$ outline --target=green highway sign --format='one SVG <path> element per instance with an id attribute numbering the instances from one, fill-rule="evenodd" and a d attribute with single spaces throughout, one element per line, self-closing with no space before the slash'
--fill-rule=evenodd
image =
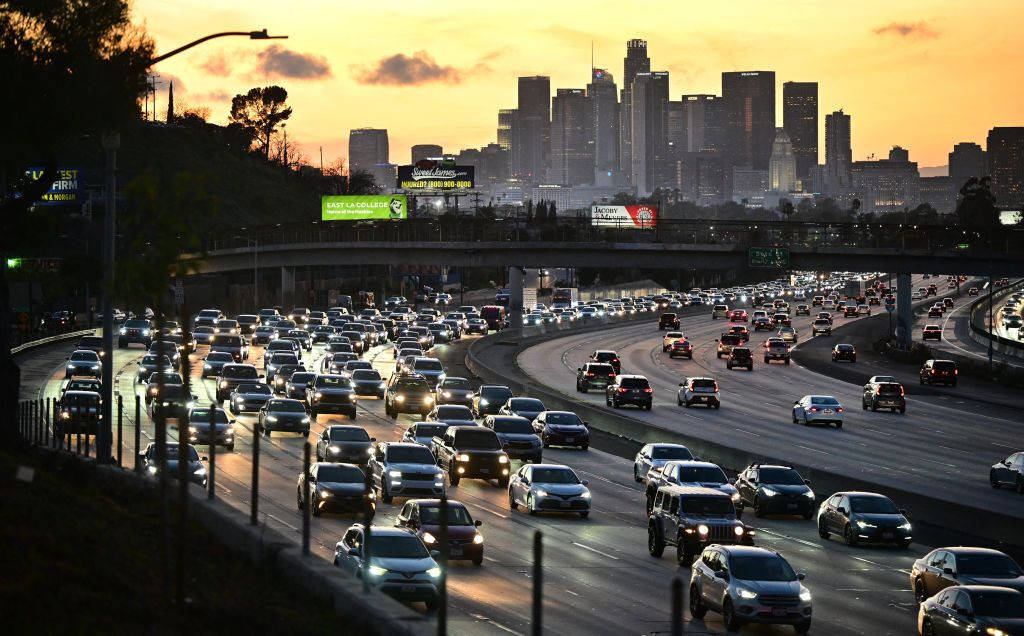
<path id="1" fill-rule="evenodd" d="M 750 267 L 769 268 L 788 268 L 790 263 L 789 247 L 751 247 L 748 253 Z"/>

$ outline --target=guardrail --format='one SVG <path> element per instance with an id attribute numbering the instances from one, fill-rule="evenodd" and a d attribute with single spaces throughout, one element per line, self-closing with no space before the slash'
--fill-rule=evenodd
<path id="1" fill-rule="evenodd" d="M 993 332 L 994 326 L 986 324 L 987 305 L 989 301 L 988 294 L 980 297 L 971 304 L 969 321 L 971 338 L 980 344 L 987 346 L 991 340 L 994 350 L 1004 354 L 1019 357 L 1024 357 L 1024 341 L 1009 339 L 998 335 Z M 992 297 L 993 309 L 993 319 L 996 320 L 995 304 L 1018 289 L 1024 288 L 1024 278 L 997 291 L 993 291 Z"/>
<path id="2" fill-rule="evenodd" d="M 73 340 L 85 336 L 95 334 L 95 329 L 89 329 L 61 334 L 24 343 L 11 349 L 11 353 L 12 357 L 31 351 L 38 348 L 52 344 L 69 340 Z"/>

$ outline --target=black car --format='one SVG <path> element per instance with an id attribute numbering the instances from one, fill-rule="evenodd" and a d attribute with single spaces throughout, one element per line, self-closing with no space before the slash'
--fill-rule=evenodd
<path id="1" fill-rule="evenodd" d="M 454 404 L 467 406 L 472 408 L 474 395 L 474 390 L 471 383 L 467 379 L 460 377 L 447 377 L 436 386 L 436 403 L 440 405 L 443 404 Z"/>
<path id="2" fill-rule="evenodd" d="M 588 362 L 577 369 L 576 387 L 577 391 L 587 393 L 590 389 L 599 387 L 606 389 L 609 385 L 614 383 L 616 374 L 615 368 L 611 364 Z"/>
<path id="3" fill-rule="evenodd" d="M 131 344 L 141 344 L 148 349 L 153 339 L 153 328 L 152 324 L 149 320 L 139 319 L 128 320 L 119 328 L 118 335 L 118 348 L 124 348 Z"/>
<path id="4" fill-rule="evenodd" d="M 335 333 L 335 328 L 325 325 L 321 325 L 314 327 L 311 333 L 311 338 L 313 343 L 326 343 Z"/>
<path id="5" fill-rule="evenodd" d="M 273 326 L 265 325 L 261 325 L 254 329 L 252 337 L 252 344 L 265 346 L 277 338 L 277 331 Z"/>
<path id="6" fill-rule="evenodd" d="M 590 357 L 590 362 L 594 362 L 610 364 L 613 368 L 615 373 L 617 374 L 621 373 L 621 361 L 618 355 L 615 351 L 607 350 L 595 350 Z"/>
<path id="7" fill-rule="evenodd" d="M 261 322 L 258 315 L 242 314 L 236 317 L 240 334 L 249 335 L 253 334 L 256 328 L 260 326 Z"/>
<path id="8" fill-rule="evenodd" d="M 424 420 L 434 405 L 434 396 L 430 385 L 426 379 L 417 375 L 409 375 L 393 374 L 388 383 L 385 395 L 385 413 L 394 419 L 401 413 L 419 414 Z"/>
<path id="9" fill-rule="evenodd" d="M 83 336 L 79 341 L 75 350 L 87 350 L 95 352 L 101 359 L 105 356 L 103 349 L 103 338 L 100 336 Z"/>
<path id="10" fill-rule="evenodd" d="M 280 366 L 274 376 L 271 386 L 275 393 L 283 394 L 286 390 L 287 384 L 295 373 L 300 372 L 306 372 L 305 367 L 301 364 L 285 364 Z"/>
<path id="11" fill-rule="evenodd" d="M 281 338 L 292 340 L 299 343 L 299 345 L 307 351 L 311 351 L 313 342 L 309 332 L 301 329 L 291 329 Z"/>
<path id="12" fill-rule="evenodd" d="M 663 313 L 660 317 L 658 326 L 660 330 L 669 329 L 678 330 L 680 327 L 680 321 L 676 313 Z"/>
<path id="13" fill-rule="evenodd" d="M 733 347 L 726 362 L 727 369 L 733 369 L 739 367 L 745 368 L 752 372 L 753 368 L 753 358 L 752 351 L 746 347 Z"/>
<path id="14" fill-rule="evenodd" d="M 358 467 L 350 464 L 318 462 L 309 467 L 309 475 L 299 474 L 297 490 L 297 507 L 301 510 L 304 506 L 305 491 L 307 491 L 311 507 L 311 515 L 319 517 L 323 512 L 332 511 L 362 514 L 368 511 L 372 519 L 376 509 L 375 493 L 368 488 L 363 471 Z"/>
<path id="15" fill-rule="evenodd" d="M 311 420 L 306 411 L 304 403 L 297 400 L 286 398 L 274 398 L 269 400 L 260 408 L 256 430 L 257 434 L 262 433 L 269 438 L 272 432 L 296 432 L 308 437 Z"/>
<path id="16" fill-rule="evenodd" d="M 616 408 L 628 404 L 634 405 L 642 409 L 651 410 L 653 402 L 653 390 L 647 378 L 639 375 L 621 375 L 616 377 L 615 383 L 606 386 L 606 405 Z"/>
<path id="17" fill-rule="evenodd" d="M 894 413 L 897 409 L 901 414 L 906 412 L 906 402 L 904 386 L 897 382 L 876 382 L 866 383 L 863 388 L 862 405 L 863 410 L 870 409 L 875 412 L 880 408 L 890 408 Z"/>
<path id="18" fill-rule="evenodd" d="M 1024 594 L 1015 590 L 989 585 L 961 585 L 947 588 L 934 597 L 923 600 L 919 609 L 918 622 L 919 634 L 986 634 L 1004 636 L 1013 636 L 1024 634 Z"/>
<path id="19" fill-rule="evenodd" d="M 203 360 L 203 369 L 201 375 L 203 379 L 210 377 L 215 377 L 219 376 L 221 371 L 225 365 L 236 362 L 234 356 L 228 352 L 222 351 L 220 352 L 210 352 Z"/>
<path id="20" fill-rule="evenodd" d="M 263 407 L 273 396 L 269 386 L 261 383 L 241 383 L 233 390 L 228 399 L 230 412 L 236 415 L 243 412 L 259 412 Z"/>
<path id="21" fill-rule="evenodd" d="M 102 371 L 102 366 L 100 358 L 94 351 L 88 350 L 79 350 L 73 352 L 67 359 L 65 371 L 65 378 L 70 378 L 74 376 L 82 376 L 100 378 Z"/>
<path id="22" fill-rule="evenodd" d="M 880 494 L 865 492 L 838 492 L 824 501 L 819 508 L 817 522 L 819 536 L 824 539 L 828 539 L 832 533 L 841 536 L 847 545 L 853 546 L 859 543 L 889 543 L 906 550 L 912 540 L 912 525 L 906 516 L 906 511 L 897 507 L 888 497 Z"/>
<path id="23" fill-rule="evenodd" d="M 589 446 L 589 431 L 586 423 L 577 414 L 567 411 L 544 411 L 533 422 L 534 431 L 540 436 L 544 448 L 551 446 L 572 446 L 587 450 Z"/>
<path id="24" fill-rule="evenodd" d="M 498 414 L 502 406 L 515 395 L 508 386 L 500 385 L 482 385 L 474 398 L 473 410 L 478 417 Z"/>
<path id="25" fill-rule="evenodd" d="M 384 398 L 386 390 L 386 384 L 377 370 L 371 369 L 356 369 L 351 372 L 350 377 L 357 395 L 376 397 L 380 399 Z"/>
<path id="26" fill-rule="evenodd" d="M 762 517 L 768 514 L 800 514 L 806 519 L 811 519 L 815 513 L 815 495 L 809 487 L 811 481 L 803 479 L 797 471 L 790 466 L 761 464 L 751 464 L 738 475 L 736 487 L 744 504 L 752 506 L 756 516 Z"/>
<path id="27" fill-rule="evenodd" d="M 345 415 L 354 420 L 357 414 L 357 398 L 350 379 L 335 374 L 318 374 L 313 382 L 306 387 L 306 402 L 310 416 L 315 420 L 322 413 L 334 413 Z"/>
<path id="28" fill-rule="evenodd" d="M 310 383 L 315 380 L 316 374 L 312 372 L 305 371 L 293 373 L 286 384 L 284 393 L 285 397 L 306 401 L 307 392 L 307 388 Z"/>
<path id="29" fill-rule="evenodd" d="M 999 488 L 1004 485 L 1015 489 L 1019 493 L 1024 493 L 1024 452 L 1016 452 L 991 467 L 989 480 L 993 488 Z"/>
<path id="30" fill-rule="evenodd" d="M 214 326 L 198 326 L 193 329 L 192 335 L 197 345 L 205 345 L 210 346 L 216 334 Z"/>
<path id="31" fill-rule="evenodd" d="M 210 406 L 198 406 L 191 409 L 187 416 L 187 428 L 183 425 L 179 427 L 181 431 L 188 430 L 190 444 L 223 445 L 230 451 L 234 451 L 235 436 L 234 425 L 236 420 L 229 419 L 227 414 L 220 407 L 213 407 L 214 420 L 212 428 L 210 422 Z"/>
<path id="32" fill-rule="evenodd" d="M 370 437 L 366 430 L 358 426 L 350 425 L 329 425 L 318 436 L 315 452 L 317 461 L 342 462 L 357 464 L 366 464 L 369 458 L 375 438 Z"/>
<path id="33" fill-rule="evenodd" d="M 136 383 L 147 380 L 153 373 L 157 371 L 158 366 L 165 370 L 173 370 L 171 360 L 166 356 L 159 356 L 148 354 L 136 363 L 138 367 L 134 381 Z"/>
<path id="34" fill-rule="evenodd" d="M 531 423 L 538 415 L 547 409 L 540 399 L 524 397 L 512 397 L 498 410 L 500 415 L 516 416 L 524 418 Z"/>
<path id="35" fill-rule="evenodd" d="M 166 417 L 186 420 L 189 411 L 195 406 L 196 396 L 186 391 L 184 384 L 171 384 L 163 386 L 163 392 L 160 398 L 153 399 L 150 404 L 152 417 L 156 419 L 160 414 Z"/>
<path id="36" fill-rule="evenodd" d="M 518 459 L 524 462 L 540 463 L 542 459 L 542 443 L 533 426 L 531 420 L 523 417 L 511 415 L 497 415 L 484 418 L 483 426 L 492 430 L 496 433 L 509 459 Z"/>
<path id="37" fill-rule="evenodd" d="M 163 372 L 162 376 L 156 373 L 151 374 L 147 381 L 145 393 L 145 402 L 147 406 L 160 394 L 160 385 L 162 380 L 164 387 L 174 385 L 182 385 L 184 381 L 181 375 L 171 369 L 167 369 Z"/>
<path id="38" fill-rule="evenodd" d="M 185 460 L 187 464 L 188 478 L 190 482 L 206 487 L 208 478 L 206 469 L 202 463 L 207 458 L 201 457 L 193 446 L 187 445 L 185 453 Z M 159 464 L 157 454 L 157 442 L 150 442 L 144 451 L 139 453 L 140 466 L 144 473 L 151 476 L 156 476 L 159 472 Z M 179 443 L 167 441 L 165 445 L 165 462 L 167 475 L 172 478 L 177 478 L 179 474 Z"/>
<path id="39" fill-rule="evenodd" d="M 1024 573 L 1016 562 L 1006 554 L 997 550 L 985 548 L 956 546 L 936 549 L 913 563 L 910 573 L 911 586 L 916 600 L 920 602 L 951 586 L 960 585 L 989 585 L 1012 589 L 1024 594 Z"/>
<path id="40" fill-rule="evenodd" d="M 221 401 L 228 397 L 240 383 L 258 383 L 264 376 L 258 373 L 255 367 L 250 364 L 242 364 L 230 363 L 222 366 L 215 395 L 216 401 Z"/>
<path id="41" fill-rule="evenodd" d="M 855 348 L 852 344 L 836 344 L 831 353 L 832 362 L 847 361 L 855 363 L 857 356 Z"/>
<path id="42" fill-rule="evenodd" d="M 62 396 L 57 405 L 55 432 L 59 438 L 69 434 L 97 435 L 99 431 L 99 424 L 102 420 L 101 394 L 91 390 L 67 390 Z"/>
<path id="43" fill-rule="evenodd" d="M 927 384 L 931 385 L 940 383 L 954 387 L 957 386 L 958 369 L 955 361 L 949 360 L 936 360 L 932 359 L 925 362 L 922 366 L 919 373 L 919 378 L 920 384 Z"/>

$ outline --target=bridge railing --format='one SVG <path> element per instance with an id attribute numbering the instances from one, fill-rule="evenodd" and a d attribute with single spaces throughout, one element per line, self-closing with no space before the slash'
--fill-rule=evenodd
<path id="1" fill-rule="evenodd" d="M 631 225 L 593 226 L 587 218 L 563 218 L 547 223 L 531 223 L 521 219 L 488 220 L 467 216 L 413 219 L 398 221 L 316 222 L 248 228 L 244 237 L 213 238 L 205 243 L 206 251 L 250 248 L 254 238 L 260 247 L 305 243 L 361 242 L 546 242 L 708 244 L 738 247 L 776 245 L 821 249 L 850 247 L 910 250 L 956 250 L 968 253 L 1010 253 L 1024 251 L 1024 233 L 997 229 L 990 244 L 987 230 L 945 225 L 908 224 L 816 223 L 769 221 L 763 222 L 707 219 L 663 220 L 655 227 L 638 229 Z"/>

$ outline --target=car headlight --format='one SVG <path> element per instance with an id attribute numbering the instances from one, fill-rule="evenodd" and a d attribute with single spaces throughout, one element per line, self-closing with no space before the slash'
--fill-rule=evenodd
<path id="1" fill-rule="evenodd" d="M 757 597 L 757 593 L 751 590 L 744 588 L 737 588 L 737 592 L 740 597 L 744 599 L 753 599 Z"/>
<path id="2" fill-rule="evenodd" d="M 738 492 L 732 494 L 731 497 L 734 502 L 736 502 L 740 501 L 740 496 Z"/>
<path id="3" fill-rule="evenodd" d="M 91 366 L 92 370 L 99 370 L 101 367 L 101 365 L 97 364 L 95 364 Z"/>
<path id="4" fill-rule="evenodd" d="M 340 445 L 330 445 L 328 448 L 329 451 L 333 453 L 337 453 L 341 452 L 342 449 Z"/>
<path id="5" fill-rule="evenodd" d="M 778 494 L 778 492 L 773 489 L 767 487 L 763 487 L 765 488 L 762 488 L 762 494 L 767 497 L 772 497 Z"/>
<path id="6" fill-rule="evenodd" d="M 734 529 L 734 534 L 739 537 L 743 535 L 745 530 L 743 526 L 735 526 Z"/>
<path id="7" fill-rule="evenodd" d="M 700 524 L 697 529 L 700 534 L 703 535 L 707 535 L 709 531 L 709 530 L 708 526 L 704 524 Z"/>
<path id="8" fill-rule="evenodd" d="M 126 335 L 127 331 L 126 328 L 120 328 L 119 330 L 119 334 L 122 335 Z"/>
<path id="9" fill-rule="evenodd" d="M 811 601 L 811 592 L 807 589 L 802 587 L 800 592 L 799 597 L 801 601 Z"/>
<path id="10" fill-rule="evenodd" d="M 435 537 L 429 532 L 425 532 L 422 538 L 425 544 L 435 544 L 437 541 Z"/>
<path id="11" fill-rule="evenodd" d="M 508 457 L 505 455 L 500 455 L 498 459 L 498 463 L 501 464 L 507 464 L 508 462 Z"/>
<path id="12" fill-rule="evenodd" d="M 473 543 L 478 545 L 483 543 L 484 539 L 482 534 L 477 533 L 474 537 L 473 539 Z"/>
<path id="13" fill-rule="evenodd" d="M 368 571 L 371 576 L 382 576 L 387 574 L 388 570 L 384 568 L 374 565 L 369 565 Z"/>
<path id="14" fill-rule="evenodd" d="M 536 489 L 536 495 L 540 497 L 546 497 L 549 495 L 546 491 L 542 489 L 538 489 L 537 491 Z"/>
<path id="15" fill-rule="evenodd" d="M 811 499 L 815 499 L 815 494 L 811 489 L 803 493 L 803 495 Z"/>
<path id="16" fill-rule="evenodd" d="M 225 430 L 225 434 L 230 436 L 234 434 L 234 429 L 232 426 L 228 426 Z"/>
<path id="17" fill-rule="evenodd" d="M 400 394 L 396 395 L 395 400 L 396 402 L 401 403 L 405 401 L 405 396 Z"/>
<path id="18" fill-rule="evenodd" d="M 141 332 L 143 336 L 145 336 L 149 335 L 150 331 L 149 329 L 143 329 L 142 332 Z"/>
<path id="19" fill-rule="evenodd" d="M 196 404 L 194 401 L 190 401 L 186 403 L 186 408 L 191 409 L 195 408 Z"/>
<path id="20" fill-rule="evenodd" d="M 271 423 L 276 422 L 278 418 L 275 416 L 271 415 L 266 418 L 266 421 L 271 422 Z"/>
<path id="21" fill-rule="evenodd" d="M 227 381 L 223 380 L 222 379 L 219 383 L 219 388 L 227 388 L 228 384 Z"/>
<path id="22" fill-rule="evenodd" d="M 591 498 L 591 494 L 589 491 L 585 491 L 580 494 L 581 498 L 585 499 L 589 499 Z"/>
<path id="23" fill-rule="evenodd" d="M 307 416 L 301 420 L 301 423 L 305 424 L 309 424 L 310 422 L 310 418 Z"/>
<path id="24" fill-rule="evenodd" d="M 423 398 L 423 403 L 426 404 L 431 404 L 435 401 L 433 397 L 428 395 Z"/>
<path id="25" fill-rule="evenodd" d="M 158 387 L 151 387 L 150 390 L 150 394 L 152 395 L 156 395 L 158 391 Z"/>
<path id="26" fill-rule="evenodd" d="M 470 461 L 470 456 L 467 454 L 463 453 L 461 454 L 457 454 L 456 457 L 456 461 L 462 462 L 466 462 Z"/>
<path id="27" fill-rule="evenodd" d="M 402 475 L 401 471 L 394 470 L 390 470 L 388 474 L 389 474 L 390 477 L 400 479 Z"/>
<path id="28" fill-rule="evenodd" d="M 147 467 L 147 472 L 152 475 L 156 474 L 158 469 L 155 465 L 151 465 Z"/>
<path id="29" fill-rule="evenodd" d="M 857 520 L 856 523 L 857 526 L 862 529 L 871 528 L 875 528 L 878 526 L 864 521 Z"/>
<path id="30" fill-rule="evenodd" d="M 212 368 L 210 364 L 204 364 L 204 369 L 206 369 L 208 370 Z"/>
<path id="31" fill-rule="evenodd" d="M 205 476 L 207 472 L 206 468 L 202 466 L 200 466 L 193 471 L 193 474 L 197 476 Z"/>
<path id="32" fill-rule="evenodd" d="M 67 368 L 70 369 L 74 369 L 75 367 L 75 365 L 69 362 L 67 365 Z"/>
<path id="33" fill-rule="evenodd" d="M 905 531 L 909 531 L 912 529 L 912 525 L 909 521 L 897 527 L 899 528 L 898 529 Z"/>
<path id="34" fill-rule="evenodd" d="M 373 448 L 371 447 L 366 449 L 368 455 L 373 455 Z"/>
<path id="35" fill-rule="evenodd" d="M 451 398 L 451 392 L 449 391 L 445 391 L 443 392 L 442 393 L 443 397 L 447 398 Z"/>
<path id="36" fill-rule="evenodd" d="M 440 577 L 441 573 L 441 569 L 439 567 L 435 567 L 427 570 L 427 574 L 432 578 L 436 578 Z"/>

